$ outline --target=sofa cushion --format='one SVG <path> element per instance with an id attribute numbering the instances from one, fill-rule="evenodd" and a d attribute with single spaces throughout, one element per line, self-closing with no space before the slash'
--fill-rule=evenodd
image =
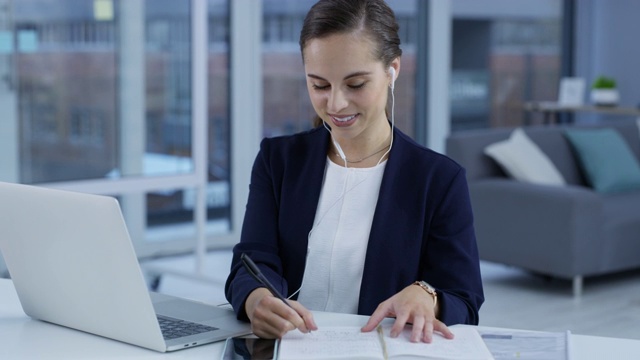
<path id="1" fill-rule="evenodd" d="M 484 151 L 487 155 L 494 159 L 510 176 L 520 181 L 540 184 L 555 185 L 564 185 L 566 182 L 560 173 L 551 161 L 546 155 L 525 133 L 520 127 L 513 131 L 508 139 L 494 143 L 486 147 Z"/>
<path id="2" fill-rule="evenodd" d="M 640 188 L 640 165 L 626 142 L 616 130 L 605 128 L 600 129 L 567 129 L 565 134 L 575 151 L 580 165 L 589 184 L 597 191 L 603 193 L 613 193 L 636 189 Z"/>
<path id="3" fill-rule="evenodd" d="M 468 181 L 472 181 L 482 179 L 489 177 L 496 177 L 503 178 L 508 176 L 493 159 L 484 154 L 484 149 L 490 144 L 507 139 L 511 133 L 513 129 L 503 128 L 475 129 L 460 131 L 453 133 L 447 137 L 446 146 L 446 154 L 459 163 L 465 168 Z M 566 139 L 563 139 L 566 144 Z"/>
<path id="4" fill-rule="evenodd" d="M 554 165 L 562 175 L 566 183 L 579 186 L 588 186 L 585 180 L 572 148 L 564 133 L 564 127 L 546 126 L 539 127 L 531 127 L 525 128 L 525 132 L 529 137 L 549 158 Z"/>

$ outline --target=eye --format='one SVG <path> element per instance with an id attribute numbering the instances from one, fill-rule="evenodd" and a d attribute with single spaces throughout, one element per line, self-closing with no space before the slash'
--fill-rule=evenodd
<path id="1" fill-rule="evenodd" d="M 322 85 L 312 84 L 312 88 L 316 90 L 325 90 L 329 88 L 331 86 L 329 85 Z"/>
<path id="2" fill-rule="evenodd" d="M 359 84 L 356 84 L 348 85 L 348 87 L 355 90 L 355 89 L 359 89 L 364 87 L 366 83 L 367 82 L 363 82 Z"/>

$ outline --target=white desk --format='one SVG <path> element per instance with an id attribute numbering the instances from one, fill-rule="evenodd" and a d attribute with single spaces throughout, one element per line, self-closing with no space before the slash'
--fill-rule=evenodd
<path id="1" fill-rule="evenodd" d="M 160 353 L 96 336 L 35 320 L 28 317 L 23 312 L 12 282 L 5 279 L 0 279 L 0 359 L 102 359 L 219 359 L 223 348 L 223 342 L 200 346 L 171 353 Z M 638 359 L 640 355 L 640 340 L 623 339 L 578 335 L 573 334 L 571 340 L 573 359 L 577 360 L 604 359 Z M 327 313 L 315 313 L 318 326 L 325 324 L 338 325 L 363 325 L 368 318 L 361 316 Z"/>

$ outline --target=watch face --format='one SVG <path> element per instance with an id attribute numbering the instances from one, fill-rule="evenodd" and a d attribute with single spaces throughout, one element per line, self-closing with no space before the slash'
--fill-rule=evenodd
<path id="1" fill-rule="evenodd" d="M 431 285 L 424 281 L 420 281 L 420 283 L 424 286 L 428 288 L 428 289 L 433 291 L 434 289 Z"/>
<path id="2" fill-rule="evenodd" d="M 424 281 L 419 281 L 420 284 L 424 289 L 426 291 L 432 295 L 437 295 L 435 288 L 434 289 L 431 285 Z"/>

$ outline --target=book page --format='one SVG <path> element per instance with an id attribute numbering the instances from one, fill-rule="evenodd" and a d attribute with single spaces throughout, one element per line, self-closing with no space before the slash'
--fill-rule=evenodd
<path id="1" fill-rule="evenodd" d="M 410 342 L 411 332 L 411 326 L 406 326 L 402 333 L 396 338 L 391 338 L 389 335 L 392 324 L 383 325 L 384 339 L 390 359 L 445 359 L 468 360 L 487 360 L 494 359 L 478 332 L 474 327 L 466 326 L 453 326 L 448 328 L 455 334 L 454 339 L 447 339 L 438 333 L 434 333 L 431 343 L 414 343 Z"/>
<path id="2" fill-rule="evenodd" d="M 291 331 L 284 336 L 280 341 L 279 348 L 279 360 L 320 359 L 361 359 L 365 360 L 378 359 L 383 359 L 383 354 L 378 333 L 374 331 L 367 333 L 361 332 L 360 327 L 348 326 L 327 327 L 323 326 L 309 334 L 303 334 L 297 330 Z"/>

